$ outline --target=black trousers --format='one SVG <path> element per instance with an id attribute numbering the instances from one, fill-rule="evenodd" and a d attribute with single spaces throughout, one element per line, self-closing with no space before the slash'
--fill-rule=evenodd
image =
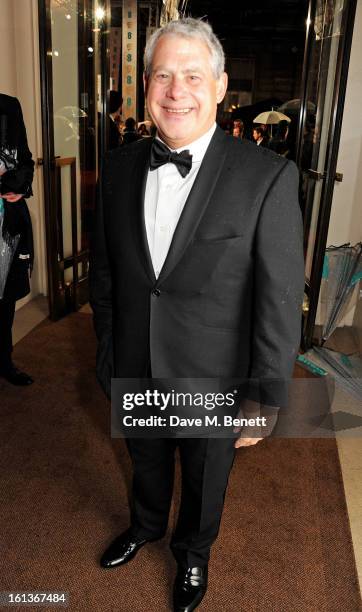
<path id="1" fill-rule="evenodd" d="M 12 327 L 14 319 L 15 309 L 15 300 L 10 299 L 5 297 L 6 298 L 0 299 L 0 368 L 5 368 L 11 364 L 11 356 L 13 347 L 12 342 Z"/>
<path id="2" fill-rule="evenodd" d="M 126 440 L 133 465 L 133 497 L 131 511 L 131 523 L 134 534 L 145 539 L 151 539 L 163 536 L 166 531 L 173 490 L 176 446 L 179 447 L 182 475 L 182 488 L 180 509 L 176 527 L 171 542 L 171 549 L 178 563 L 185 567 L 205 566 L 208 562 L 211 546 L 218 534 L 228 479 L 235 455 L 234 439 L 211 438 L 207 439 L 194 438 L 164 439 L 132 439 Z"/>

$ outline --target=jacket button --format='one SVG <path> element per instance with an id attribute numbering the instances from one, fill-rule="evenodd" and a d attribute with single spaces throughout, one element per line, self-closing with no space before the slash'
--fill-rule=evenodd
<path id="1" fill-rule="evenodd" d="M 152 293 L 153 296 L 158 297 L 161 295 L 161 291 L 160 290 L 156 288 L 156 289 L 153 290 Z"/>

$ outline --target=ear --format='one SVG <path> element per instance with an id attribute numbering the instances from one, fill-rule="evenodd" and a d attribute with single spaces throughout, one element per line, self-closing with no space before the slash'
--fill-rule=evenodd
<path id="1" fill-rule="evenodd" d="M 226 72 L 225 71 L 217 81 L 216 88 L 217 103 L 220 103 L 223 99 L 227 90 L 228 82 L 228 76 Z"/>

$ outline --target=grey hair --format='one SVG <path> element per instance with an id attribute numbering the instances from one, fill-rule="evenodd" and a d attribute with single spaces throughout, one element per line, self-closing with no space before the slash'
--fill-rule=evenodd
<path id="1" fill-rule="evenodd" d="M 225 57 L 223 48 L 219 40 L 208 23 L 199 19 L 188 17 L 169 22 L 163 27 L 157 29 L 149 38 L 146 45 L 144 55 L 144 69 L 146 77 L 150 77 L 152 69 L 152 61 L 157 43 L 162 36 L 169 35 L 180 36 L 186 38 L 195 38 L 205 43 L 210 52 L 212 69 L 215 79 L 219 79 L 224 71 L 225 61 Z"/>

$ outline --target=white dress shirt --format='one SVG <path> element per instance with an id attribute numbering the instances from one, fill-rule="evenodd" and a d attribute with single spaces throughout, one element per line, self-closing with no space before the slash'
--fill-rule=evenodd
<path id="1" fill-rule="evenodd" d="M 152 171 L 149 170 L 146 184 L 144 214 L 148 244 L 156 279 L 158 278 L 170 247 L 175 230 L 206 151 L 216 128 L 216 123 L 205 134 L 190 144 L 175 150 L 178 154 L 183 150 L 189 150 L 192 157 L 192 168 L 184 179 L 174 163 L 167 163 Z"/>

